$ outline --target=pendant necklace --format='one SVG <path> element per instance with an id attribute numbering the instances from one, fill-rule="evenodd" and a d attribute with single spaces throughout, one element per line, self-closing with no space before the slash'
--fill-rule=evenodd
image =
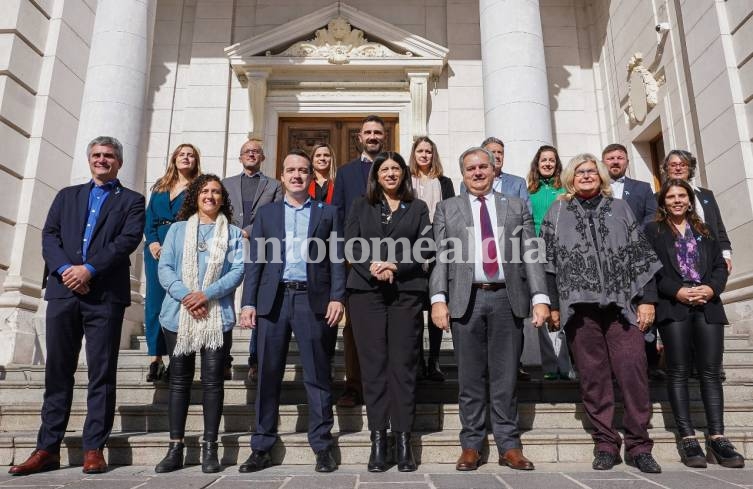
<path id="1" fill-rule="evenodd" d="M 197 247 L 198 251 L 203 252 L 207 251 L 208 248 L 207 243 L 207 237 L 211 231 L 214 224 L 207 224 L 208 228 L 208 232 L 203 234 L 199 225 L 199 232 L 200 238 L 198 242 Z"/>

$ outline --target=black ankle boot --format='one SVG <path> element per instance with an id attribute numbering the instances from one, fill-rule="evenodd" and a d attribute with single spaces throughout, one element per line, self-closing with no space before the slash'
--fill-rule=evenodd
<path id="1" fill-rule="evenodd" d="M 202 443 L 202 453 L 201 457 L 202 463 L 202 473 L 215 473 L 221 471 L 221 466 L 218 459 L 218 442 L 208 442 L 206 441 Z"/>
<path id="2" fill-rule="evenodd" d="M 185 446 L 183 442 L 170 442 L 167 454 L 157 465 L 155 468 L 155 473 L 167 473 L 183 468 L 184 452 L 184 448 Z"/>
<path id="3" fill-rule="evenodd" d="M 396 455 L 399 472 L 411 472 L 416 470 L 417 466 L 414 457 L 411 444 L 411 432 L 395 432 L 396 444 Z"/>
<path id="4" fill-rule="evenodd" d="M 706 442 L 707 454 L 707 459 L 709 463 L 717 463 L 723 467 L 732 468 L 743 468 L 745 463 L 743 456 L 735 450 L 734 445 L 725 437 L 713 439 L 709 438 Z"/>
<path id="5" fill-rule="evenodd" d="M 369 472 L 383 472 L 387 470 L 387 434 L 386 430 L 371 430 L 371 452 L 367 468 Z"/>

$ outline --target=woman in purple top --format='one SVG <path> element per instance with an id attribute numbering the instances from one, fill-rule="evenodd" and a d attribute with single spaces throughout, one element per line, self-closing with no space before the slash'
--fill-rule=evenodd
<path id="1" fill-rule="evenodd" d="M 646 233 L 663 266 L 656 275 L 659 299 L 656 310 L 656 321 L 667 359 L 667 389 L 680 438 L 678 450 L 682 462 L 690 467 L 706 467 L 706 461 L 728 467 L 744 467 L 744 460 L 724 434 L 723 411 L 723 392 L 720 374 L 724 345 L 724 325 L 728 323 L 720 297 L 725 288 L 728 272 L 719 242 L 699 217 L 694 208 L 695 199 L 692 187 L 685 180 L 669 178 L 659 191 L 657 221 L 647 226 Z M 689 410 L 688 379 L 691 371 L 694 355 L 700 374 L 701 395 L 706 414 L 708 433 L 705 455 L 695 435 Z"/>

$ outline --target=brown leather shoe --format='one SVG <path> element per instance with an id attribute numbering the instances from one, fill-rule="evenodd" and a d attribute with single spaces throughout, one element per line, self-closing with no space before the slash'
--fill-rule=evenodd
<path id="1" fill-rule="evenodd" d="M 499 459 L 499 465 L 506 466 L 518 470 L 534 470 L 534 464 L 524 456 L 520 447 L 507 450 L 503 455 L 500 455 Z"/>
<path id="2" fill-rule="evenodd" d="M 96 449 L 94 450 L 87 450 L 84 455 L 84 459 L 83 472 L 87 474 L 95 474 L 107 472 L 107 464 L 103 455 L 102 449 Z"/>
<path id="3" fill-rule="evenodd" d="M 481 459 L 479 451 L 471 448 L 464 448 L 456 464 L 456 470 L 461 471 L 470 471 L 477 470 L 481 463 Z"/>
<path id="4" fill-rule="evenodd" d="M 35 449 L 25 462 L 13 466 L 9 469 L 8 473 L 15 476 L 21 476 L 46 471 L 59 469 L 60 465 L 60 458 L 59 454 L 40 449 Z"/>

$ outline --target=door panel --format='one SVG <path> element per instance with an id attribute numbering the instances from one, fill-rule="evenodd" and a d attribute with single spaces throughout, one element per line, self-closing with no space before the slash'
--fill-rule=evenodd
<path id="1" fill-rule="evenodd" d="M 355 118 L 280 118 L 278 130 L 278 160 L 276 174 L 279 179 L 281 171 L 282 156 L 292 149 L 296 148 L 310 153 L 314 145 L 324 142 L 329 144 L 334 148 L 337 166 L 344 165 L 361 154 L 361 148 L 357 138 L 364 118 L 359 117 Z M 385 150 L 397 150 L 398 146 L 397 139 L 399 132 L 398 119 L 394 117 L 385 119 Z"/>

